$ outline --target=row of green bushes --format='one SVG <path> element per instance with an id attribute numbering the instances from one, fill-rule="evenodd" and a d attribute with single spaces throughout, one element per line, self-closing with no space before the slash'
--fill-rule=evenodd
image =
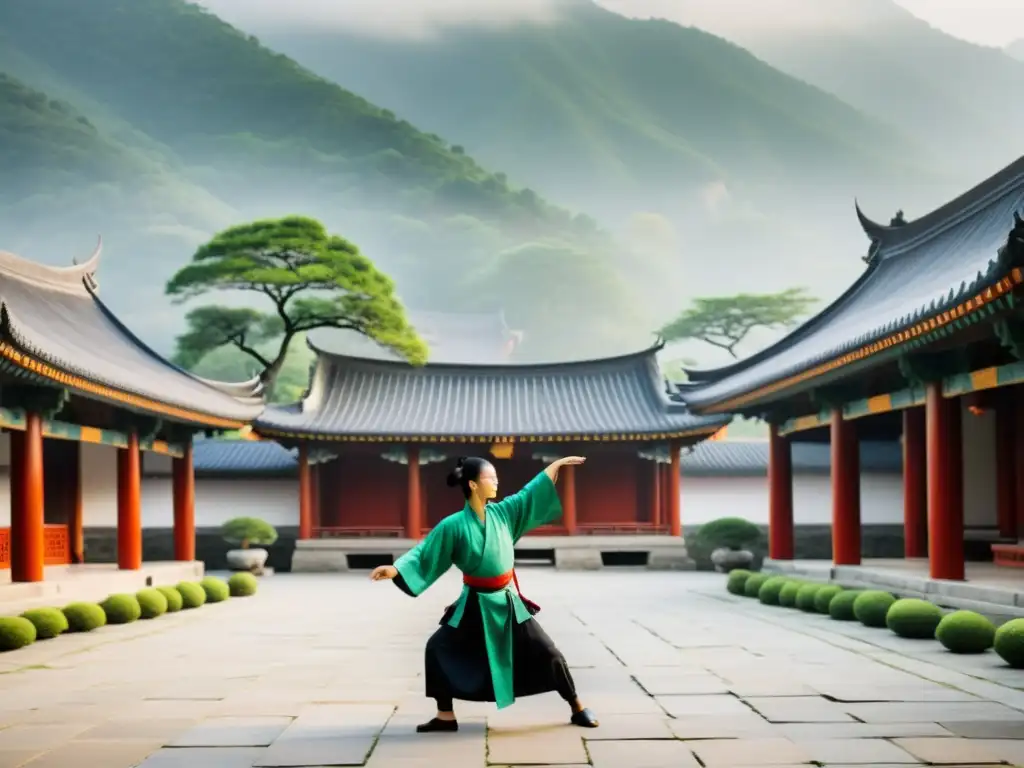
<path id="1" fill-rule="evenodd" d="M 845 589 L 837 585 L 818 583 L 792 577 L 733 569 L 728 575 L 727 590 L 732 594 L 759 599 L 762 604 L 796 608 L 803 611 L 825 614 L 838 621 L 859 621 L 867 627 L 887 628 L 901 637 L 917 639 L 936 639 L 950 652 L 964 654 L 978 654 L 993 649 L 1010 667 L 1024 669 L 1024 618 L 1010 620 L 998 628 L 986 617 L 973 611 L 959 610 L 947 613 L 933 603 L 917 598 L 898 598 L 886 591 L 865 589 Z"/>
<path id="2" fill-rule="evenodd" d="M 126 624 L 142 619 L 153 619 L 169 612 L 198 608 L 206 603 L 222 602 L 230 597 L 243 597 L 255 594 L 258 586 L 257 578 L 249 572 L 234 573 L 227 581 L 209 575 L 199 582 L 182 582 L 174 586 L 147 587 L 137 592 L 112 594 L 100 603 L 73 602 L 63 608 L 45 607 L 26 610 L 20 616 L 0 617 L 0 651 L 16 650 L 40 640 L 54 638 L 66 632 L 88 632 L 108 624 Z"/>

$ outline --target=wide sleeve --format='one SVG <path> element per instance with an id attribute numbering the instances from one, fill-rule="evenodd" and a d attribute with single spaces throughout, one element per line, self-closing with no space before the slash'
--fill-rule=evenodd
<path id="1" fill-rule="evenodd" d="M 415 597 L 420 595 L 449 570 L 452 565 L 453 551 L 453 535 L 452 526 L 443 522 L 433 528 L 426 538 L 399 558 L 394 564 L 406 587 L 409 594 Z"/>
<path id="2" fill-rule="evenodd" d="M 562 514 L 562 505 L 555 485 L 546 472 L 541 472 L 517 493 L 488 507 L 488 513 L 499 511 L 506 520 L 513 538 L 517 540 L 529 531 L 558 519 Z"/>

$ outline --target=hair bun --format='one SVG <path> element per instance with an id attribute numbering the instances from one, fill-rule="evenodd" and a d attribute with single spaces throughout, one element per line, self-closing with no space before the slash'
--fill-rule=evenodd
<path id="1" fill-rule="evenodd" d="M 453 487 L 458 485 L 461 483 L 463 472 L 461 462 L 448 474 L 446 482 L 449 487 Z"/>

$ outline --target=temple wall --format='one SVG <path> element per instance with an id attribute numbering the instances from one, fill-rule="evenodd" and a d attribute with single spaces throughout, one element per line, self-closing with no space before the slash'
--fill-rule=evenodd
<path id="1" fill-rule="evenodd" d="M 967 529 L 997 526 L 996 447 L 995 433 L 997 413 L 993 410 L 987 410 L 977 415 L 973 414 L 963 406 L 962 413 L 964 509 L 964 524 Z"/>

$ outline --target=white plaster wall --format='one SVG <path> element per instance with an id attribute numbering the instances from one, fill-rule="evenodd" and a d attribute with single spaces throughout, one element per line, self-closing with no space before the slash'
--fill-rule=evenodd
<path id="1" fill-rule="evenodd" d="M 254 479 L 245 478 L 229 479 L 197 478 L 195 484 L 195 524 L 197 528 L 217 527 L 233 517 L 244 516 L 258 517 L 275 526 L 298 526 L 298 484 L 294 478 Z M 142 486 L 143 526 L 147 528 L 167 528 L 173 526 L 173 500 L 171 479 L 162 477 L 145 477 Z"/>
<path id="2" fill-rule="evenodd" d="M 996 474 L 996 413 L 990 409 L 976 416 L 963 407 L 962 414 L 963 480 L 964 506 L 964 524 L 966 528 L 994 527 L 998 524 Z"/>
<path id="3" fill-rule="evenodd" d="M 682 482 L 681 518 L 684 525 L 698 525 L 723 516 L 738 516 L 759 524 L 768 524 L 768 477 L 688 477 L 684 475 Z M 882 474 L 864 474 L 861 479 L 861 508 L 862 524 L 902 524 L 903 518 L 902 478 L 898 475 Z M 828 475 L 806 474 L 794 476 L 793 499 L 795 524 L 831 524 L 831 481 Z"/>

